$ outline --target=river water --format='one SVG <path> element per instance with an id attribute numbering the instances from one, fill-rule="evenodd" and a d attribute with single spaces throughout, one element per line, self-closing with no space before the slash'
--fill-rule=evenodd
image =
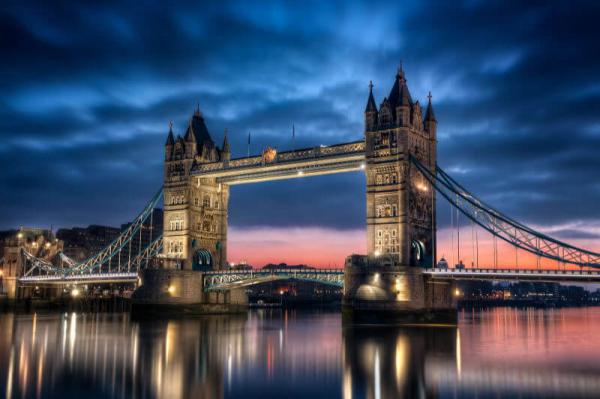
<path id="1" fill-rule="evenodd" d="M 530 309 L 495 308 L 482 311 L 461 311 L 458 327 L 403 328 L 390 326 L 344 326 L 338 312 L 279 310 L 254 310 L 243 316 L 215 316 L 198 319 L 135 321 L 127 314 L 0 314 L 0 396 L 19 398 L 94 398 L 111 397 L 134 398 L 397 398 L 405 397 L 474 398 L 520 397 L 524 398 L 575 397 L 600 397 L 600 308 Z"/>

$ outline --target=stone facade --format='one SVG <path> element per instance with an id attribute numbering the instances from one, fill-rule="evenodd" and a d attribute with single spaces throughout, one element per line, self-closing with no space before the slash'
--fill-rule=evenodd
<path id="1" fill-rule="evenodd" d="M 367 247 L 369 256 L 390 255 L 396 265 L 432 266 L 435 258 L 435 190 L 431 189 L 422 175 L 411 165 L 410 156 L 417 158 L 421 163 L 434 170 L 436 163 L 436 133 L 437 123 L 434 115 L 430 96 L 425 118 L 422 117 L 422 110 L 418 101 L 413 102 L 405 78 L 404 71 L 399 69 L 389 96 L 385 98 L 377 110 L 371 87 L 365 113 L 365 123 L 367 198 Z"/>
<path id="2" fill-rule="evenodd" d="M 192 169 L 202 164 L 228 161 L 230 154 L 226 134 L 222 148 L 217 147 L 210 136 L 201 112 L 197 109 L 190 120 L 184 137 L 178 136 L 175 140 L 171 126 L 165 147 L 164 192 L 164 233 L 163 256 L 169 259 L 179 259 L 184 269 L 197 270 L 219 270 L 227 264 L 227 211 L 229 196 L 229 186 L 216 182 L 215 178 L 195 178 L 191 176 Z"/>

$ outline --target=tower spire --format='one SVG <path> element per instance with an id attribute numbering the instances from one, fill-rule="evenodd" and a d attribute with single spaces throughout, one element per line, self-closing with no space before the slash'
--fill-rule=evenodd
<path id="1" fill-rule="evenodd" d="M 365 112 L 377 112 L 377 109 L 372 90 L 373 89 L 373 85 L 372 81 L 370 81 L 369 86 L 369 94 L 368 101 L 366 107 Z"/>
<path id="2" fill-rule="evenodd" d="M 436 120 L 432 104 L 432 98 L 431 91 L 429 91 L 428 98 L 428 106 L 426 111 L 425 120 L 428 121 L 436 121 Z"/>
<path id="3" fill-rule="evenodd" d="M 224 138 L 223 142 L 222 151 L 225 153 L 230 153 L 230 146 L 228 140 L 228 131 L 226 127 L 224 130 Z"/>
<path id="4" fill-rule="evenodd" d="M 165 145 L 174 145 L 174 137 L 172 127 L 173 127 L 173 123 L 171 120 L 169 123 L 169 131 L 166 143 Z"/>

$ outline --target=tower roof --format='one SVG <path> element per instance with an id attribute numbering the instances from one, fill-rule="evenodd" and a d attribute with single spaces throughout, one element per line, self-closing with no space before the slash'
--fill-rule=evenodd
<path id="1" fill-rule="evenodd" d="M 393 87 L 392 88 L 388 97 L 389 100 L 393 108 L 402 105 L 409 106 L 413 104 L 412 98 L 409 91 L 404 73 L 402 66 L 398 70 Z"/>
<path id="2" fill-rule="evenodd" d="M 428 99 L 428 106 L 426 111 L 425 120 L 428 121 L 436 121 L 436 119 L 433 108 L 431 99 L 432 97 L 431 92 L 429 92 Z"/>
<path id="3" fill-rule="evenodd" d="M 209 133 L 205 123 L 201 112 L 198 105 L 191 119 L 185 134 L 185 140 L 188 141 L 197 143 L 197 148 L 199 149 L 206 145 L 206 146 L 210 147 L 214 147 L 214 143 Z"/>
<path id="4" fill-rule="evenodd" d="M 369 95 L 366 107 L 365 112 L 377 112 L 377 109 L 375 101 L 373 96 L 372 89 L 373 87 L 372 80 L 369 84 Z"/>

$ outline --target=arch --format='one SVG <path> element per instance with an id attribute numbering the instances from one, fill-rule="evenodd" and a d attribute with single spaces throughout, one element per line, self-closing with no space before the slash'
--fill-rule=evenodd
<path id="1" fill-rule="evenodd" d="M 425 245 L 422 241 L 418 240 L 412 240 L 411 245 L 411 266 L 425 267 L 426 263 L 426 259 L 427 255 Z"/>
<path id="2" fill-rule="evenodd" d="M 200 249 L 195 251 L 193 256 L 192 263 L 192 270 L 198 271 L 205 270 L 212 270 L 213 261 L 211 253 L 205 249 Z"/>

